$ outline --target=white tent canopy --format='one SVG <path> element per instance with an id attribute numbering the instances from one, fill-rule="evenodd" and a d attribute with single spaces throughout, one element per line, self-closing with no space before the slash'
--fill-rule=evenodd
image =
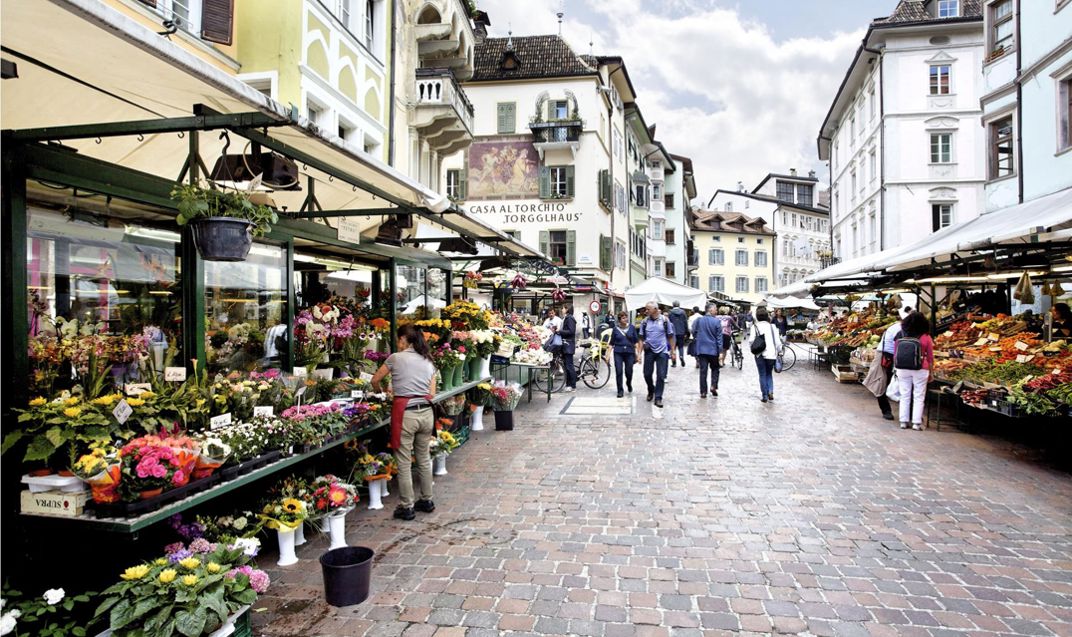
<path id="1" fill-rule="evenodd" d="M 821 308 L 810 298 L 798 298 L 790 296 L 783 298 L 778 298 L 771 296 L 767 296 L 765 300 L 767 307 L 777 309 L 790 309 L 797 308 L 817 311 Z"/>
<path id="2" fill-rule="evenodd" d="M 704 308 L 708 303 L 707 294 L 698 289 L 686 286 L 661 277 L 652 277 L 625 291 L 626 306 L 631 312 L 643 307 L 649 302 L 653 301 L 661 305 L 672 305 L 676 300 L 683 307 L 688 308 L 697 307 Z"/>

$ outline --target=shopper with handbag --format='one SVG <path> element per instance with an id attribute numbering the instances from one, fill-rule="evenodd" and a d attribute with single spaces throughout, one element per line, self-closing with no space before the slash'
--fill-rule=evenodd
<path id="1" fill-rule="evenodd" d="M 760 306 L 756 311 L 755 319 L 750 329 L 751 337 L 751 351 L 755 358 L 759 375 L 761 394 L 761 402 L 766 403 L 773 400 L 773 373 L 782 348 L 782 340 L 777 329 L 770 321 L 770 316 L 766 307 Z"/>
<path id="2" fill-rule="evenodd" d="M 885 420 L 894 420 L 891 403 L 886 393 L 893 377 L 893 357 L 896 338 L 901 331 L 901 323 L 898 321 L 890 325 L 881 337 L 877 353 L 881 359 L 881 369 L 885 381 L 882 387 L 882 391 L 877 395 L 877 400 Z M 913 309 L 905 306 L 899 310 L 899 316 L 902 321 Z"/>
<path id="3" fill-rule="evenodd" d="M 633 371 L 637 358 L 636 349 L 638 341 L 638 336 L 636 328 L 629 320 L 629 314 L 623 311 L 618 313 L 618 323 L 612 329 L 610 344 L 613 348 L 617 391 L 617 397 L 621 399 L 624 395 L 623 388 L 623 375 L 625 382 L 625 387 L 631 394 L 633 390 L 632 385 Z"/>

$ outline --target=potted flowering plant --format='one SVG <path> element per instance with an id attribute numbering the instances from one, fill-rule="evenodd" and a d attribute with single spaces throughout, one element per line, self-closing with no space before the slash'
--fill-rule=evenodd
<path id="1" fill-rule="evenodd" d="M 345 515 L 354 508 L 359 500 L 356 488 L 333 475 L 327 474 L 314 479 L 310 487 L 314 511 L 326 517 L 330 536 L 330 549 L 346 547 L 345 530 Z"/>
<path id="2" fill-rule="evenodd" d="M 354 474 L 357 479 L 366 481 L 369 488 L 369 510 L 383 509 L 382 498 L 386 493 L 386 483 L 395 472 L 395 463 L 393 455 L 386 453 L 372 454 L 368 448 L 367 441 L 351 441 L 346 444 L 347 453 L 355 460 L 355 467 Z"/>
<path id="3" fill-rule="evenodd" d="M 129 501 L 140 499 L 145 500 L 159 495 L 165 490 L 182 486 L 188 482 L 196 463 L 197 455 L 194 449 L 190 447 L 173 445 L 171 440 L 150 435 L 136 438 L 132 440 L 120 450 L 119 457 L 122 461 L 122 470 L 120 484 L 120 491 L 124 500 Z"/>
<path id="4" fill-rule="evenodd" d="M 248 625 L 247 608 L 271 585 L 268 574 L 253 567 L 250 560 L 256 552 L 247 541 L 213 544 L 203 540 L 196 540 L 187 547 L 180 544 L 172 545 L 168 555 L 127 568 L 120 576 L 120 581 L 103 592 L 104 599 L 96 611 L 96 621 L 107 621 L 110 630 L 105 633 L 116 637 L 139 637 L 151 635 L 181 635 L 185 637 L 200 637 L 239 623 Z"/>
<path id="5" fill-rule="evenodd" d="M 17 409 L 19 426 L 5 435 L 0 453 L 6 453 L 25 438 L 27 442 L 22 461 L 29 463 L 41 463 L 55 470 L 66 470 L 83 454 L 95 445 L 108 445 L 114 441 L 130 437 L 133 433 L 124 425 L 120 425 L 111 413 L 111 409 L 99 404 L 97 400 L 88 400 L 84 394 L 64 392 L 51 401 L 38 397 L 30 400 L 27 409 Z"/>
<path id="6" fill-rule="evenodd" d="M 490 402 L 495 412 L 496 430 L 513 430 L 513 411 L 522 396 L 521 386 L 516 383 L 508 384 L 497 381 L 490 390 Z"/>
<path id="7" fill-rule="evenodd" d="M 446 457 L 461 445 L 450 431 L 440 430 L 433 441 L 432 446 L 433 471 L 434 475 L 446 475 L 448 472 L 446 466 Z"/>
<path id="8" fill-rule="evenodd" d="M 277 562 L 278 566 L 287 566 L 297 563 L 298 559 L 295 553 L 296 530 L 308 517 L 308 510 L 304 501 L 293 497 L 284 497 L 269 501 L 261 508 L 261 517 L 267 527 L 277 531 L 277 539 L 279 546 L 279 558 Z"/>
<path id="9" fill-rule="evenodd" d="M 191 225 L 196 246 L 204 261 L 244 261 L 251 249 L 253 237 L 265 236 L 278 221 L 278 214 L 271 208 L 262 204 L 254 204 L 251 199 L 251 192 L 202 187 L 197 185 L 187 184 L 174 186 L 170 197 L 176 202 L 178 211 L 176 221 L 179 226 Z"/>
<path id="10" fill-rule="evenodd" d="M 196 462 L 193 478 L 198 479 L 207 477 L 224 464 L 232 452 L 232 448 L 218 437 L 210 435 L 200 438 L 200 454 Z"/>
<path id="11" fill-rule="evenodd" d="M 121 462 L 114 447 L 97 446 L 88 453 L 80 457 L 72 466 L 72 472 L 80 479 L 90 486 L 93 500 L 99 503 L 114 503 L 120 499 L 118 488 L 121 477 Z"/>

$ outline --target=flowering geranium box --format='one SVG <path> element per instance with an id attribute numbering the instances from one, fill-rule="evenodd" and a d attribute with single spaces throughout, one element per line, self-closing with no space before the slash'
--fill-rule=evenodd
<path id="1" fill-rule="evenodd" d="M 83 513 L 89 494 L 85 492 L 77 493 L 67 493 L 59 491 L 32 492 L 24 489 L 21 493 L 21 512 L 25 514 L 58 516 L 59 517 L 77 517 Z"/>

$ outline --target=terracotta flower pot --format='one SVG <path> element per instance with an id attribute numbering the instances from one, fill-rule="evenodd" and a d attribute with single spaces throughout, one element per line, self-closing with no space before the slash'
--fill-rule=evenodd
<path id="1" fill-rule="evenodd" d="M 42 477 L 47 476 L 52 474 L 51 470 L 47 468 L 40 468 L 29 472 L 29 475 L 35 477 Z"/>
<path id="2" fill-rule="evenodd" d="M 140 492 L 140 498 L 143 500 L 147 500 L 160 495 L 164 490 L 161 488 L 155 488 L 157 489 L 144 490 Z"/>
<path id="3" fill-rule="evenodd" d="M 73 472 L 69 470 L 62 470 L 58 472 L 58 475 L 65 477 L 70 477 L 75 476 Z"/>

